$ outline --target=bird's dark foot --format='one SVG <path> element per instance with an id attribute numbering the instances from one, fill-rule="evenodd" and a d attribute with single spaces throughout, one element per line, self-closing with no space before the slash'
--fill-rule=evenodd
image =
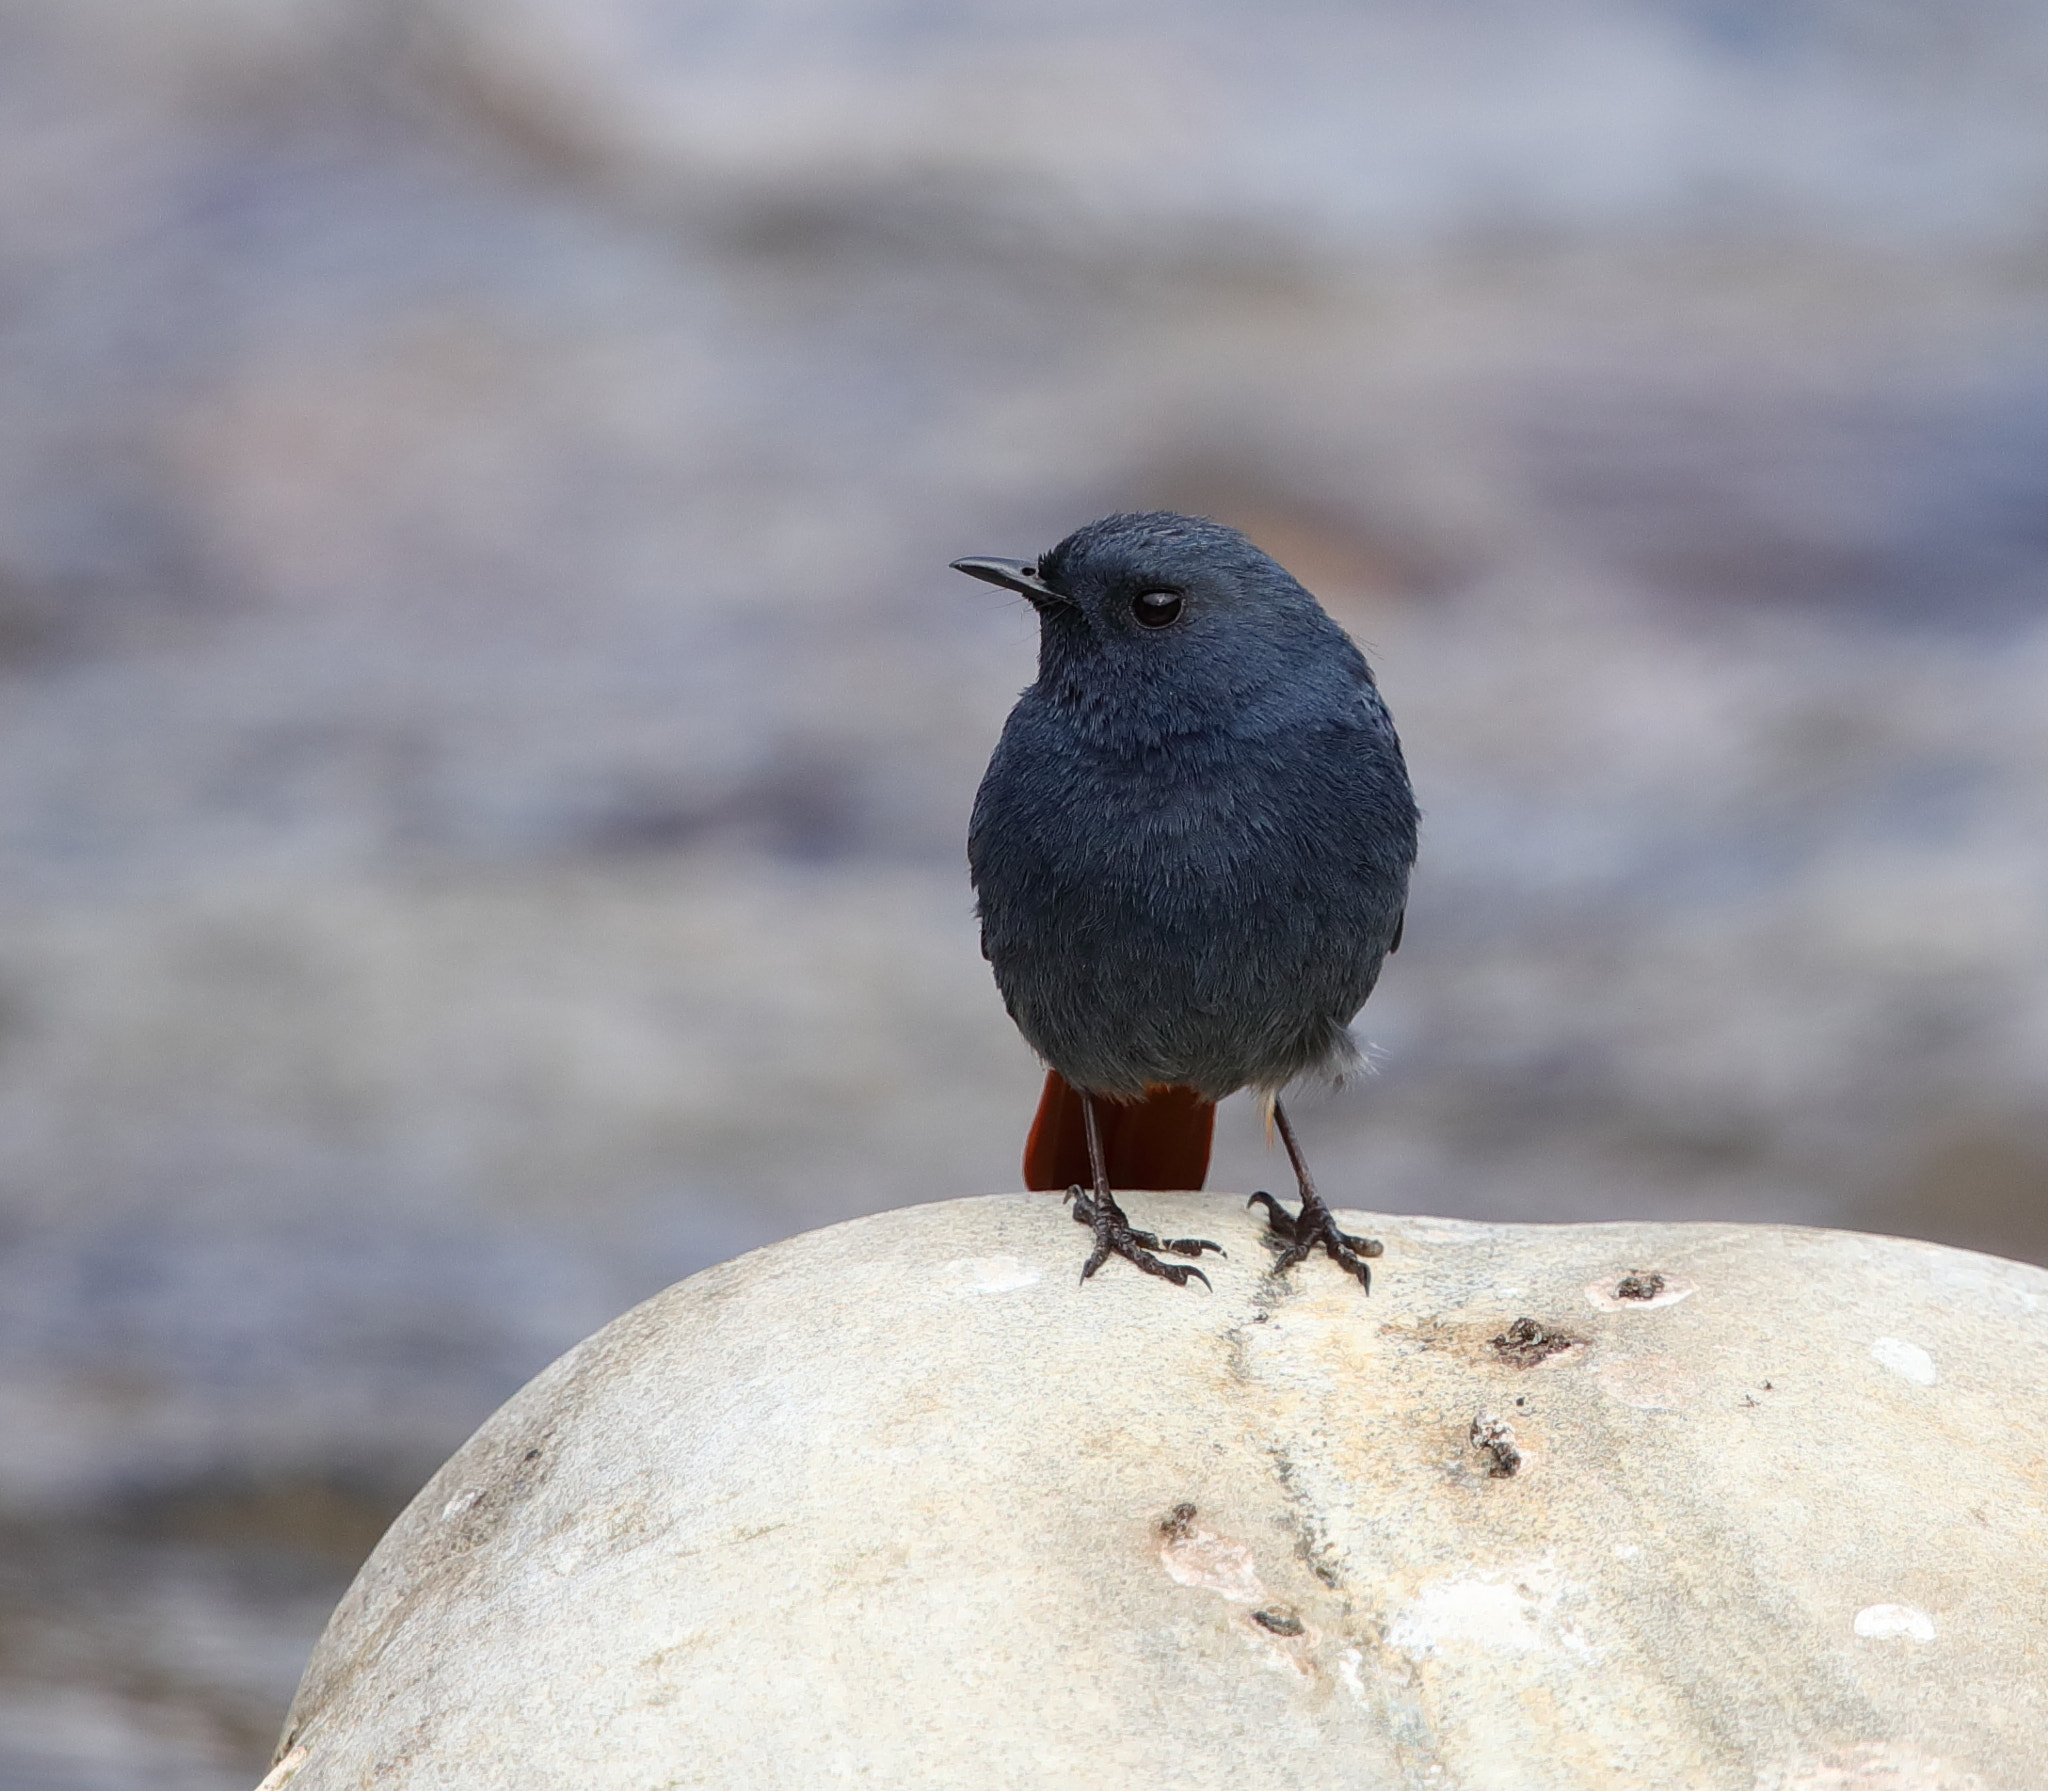
<path id="1" fill-rule="evenodd" d="M 1201 1239 L 1162 1239 L 1153 1234 L 1134 1230 L 1113 1198 L 1092 1196 L 1078 1185 L 1069 1188 L 1066 1198 L 1072 1202 L 1075 1221 L 1090 1227 L 1096 1243 L 1082 1270 L 1082 1280 L 1089 1278 L 1114 1254 L 1145 1272 L 1183 1286 L 1193 1277 L 1209 1287 L 1208 1277 L 1196 1266 L 1164 1263 L 1150 1253 L 1155 1250 L 1197 1258 L 1206 1250 L 1224 1254 L 1220 1245 Z"/>
<path id="2" fill-rule="evenodd" d="M 1340 1231 L 1329 1208 L 1314 1194 L 1305 1195 L 1299 1215 L 1289 1215 L 1271 1194 L 1261 1190 L 1250 1197 L 1247 1206 L 1264 1204 L 1269 1231 L 1287 1243 L 1272 1265 L 1272 1274 L 1282 1274 L 1300 1264 L 1319 1243 L 1331 1258 L 1359 1280 L 1363 1289 L 1370 1293 L 1371 1275 L 1365 1259 L 1382 1256 L 1384 1246 L 1379 1240 L 1354 1236 Z"/>

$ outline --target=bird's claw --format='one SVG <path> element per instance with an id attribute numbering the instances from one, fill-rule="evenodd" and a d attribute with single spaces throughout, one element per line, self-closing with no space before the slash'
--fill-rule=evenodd
<path id="1" fill-rule="evenodd" d="M 1369 1293 L 1372 1278 L 1365 1259 L 1381 1257 L 1385 1248 L 1379 1240 L 1343 1233 L 1326 1205 L 1313 1194 L 1304 1198 L 1300 1212 L 1291 1216 L 1269 1192 L 1257 1191 L 1247 1200 L 1247 1206 L 1264 1205 L 1269 1230 L 1287 1244 L 1272 1264 L 1271 1272 L 1276 1275 L 1287 1272 L 1305 1260 L 1318 1244 Z"/>
<path id="2" fill-rule="evenodd" d="M 1221 1247 L 1205 1239 L 1161 1239 L 1154 1234 L 1134 1230 L 1112 1196 L 1099 1200 L 1077 1185 L 1069 1187 L 1065 1199 L 1073 1203 L 1073 1217 L 1093 1230 L 1095 1245 L 1083 1268 L 1080 1279 L 1087 1280 L 1114 1254 L 1146 1273 L 1184 1287 L 1190 1279 L 1199 1279 L 1206 1289 L 1212 1285 L 1198 1266 L 1163 1263 L 1149 1252 L 1156 1250 L 1198 1258 L 1205 1249 L 1224 1254 Z"/>

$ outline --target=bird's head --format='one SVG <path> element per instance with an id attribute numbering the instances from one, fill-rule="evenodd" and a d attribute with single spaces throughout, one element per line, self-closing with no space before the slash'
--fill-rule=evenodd
<path id="1" fill-rule="evenodd" d="M 1255 725 L 1261 717 L 1354 690 L 1365 668 L 1354 646 L 1296 579 L 1234 528 L 1169 512 L 1112 515 L 1077 530 L 1035 562 L 976 557 L 952 561 L 955 570 L 1022 593 L 1039 612 L 1041 630 L 1040 696 L 1156 735 L 1221 725 Z"/>

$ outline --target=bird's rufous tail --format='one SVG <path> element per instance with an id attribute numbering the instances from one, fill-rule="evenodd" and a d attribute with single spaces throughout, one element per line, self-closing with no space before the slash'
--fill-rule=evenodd
<path id="1" fill-rule="evenodd" d="M 1112 1188 L 1147 1190 L 1196 1190 L 1202 1188 L 1210 1157 L 1215 1105 L 1190 1088 L 1179 1086 L 1150 1090 L 1141 1102 L 1121 1103 L 1098 1097 L 1094 1103 Z M 1056 1191 L 1076 1185 L 1094 1187 L 1080 1096 L 1057 1072 L 1050 1071 L 1024 1153 L 1024 1178 L 1026 1189 Z"/>

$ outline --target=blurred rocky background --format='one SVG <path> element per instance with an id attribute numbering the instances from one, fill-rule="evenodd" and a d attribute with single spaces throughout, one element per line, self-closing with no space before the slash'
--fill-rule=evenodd
<path id="1" fill-rule="evenodd" d="M 984 755 L 1034 656 L 1029 611 L 944 569 L 961 552 L 1031 553 L 1111 507 L 1170 504 L 1238 522 L 1302 574 L 1375 654 L 1427 814 L 1407 942 L 1363 1022 L 1383 1071 L 1304 1117 L 1339 1203 L 1497 1218 L 1744 1217 L 1899 1231 L 2048 1260 L 2048 13 L 2028 0 L 1048 1 L 932 7 L 891 0 L 0 0 L 0 1789 L 214 1791 L 252 1782 L 324 1612 L 396 1504 L 512 1387 L 606 1317 L 709 1261 L 868 1209 L 1010 1187 L 1038 1079 L 977 958 L 961 838 Z M 1280 1178 L 1249 1111 L 1231 1112 L 1213 1186 Z"/>

